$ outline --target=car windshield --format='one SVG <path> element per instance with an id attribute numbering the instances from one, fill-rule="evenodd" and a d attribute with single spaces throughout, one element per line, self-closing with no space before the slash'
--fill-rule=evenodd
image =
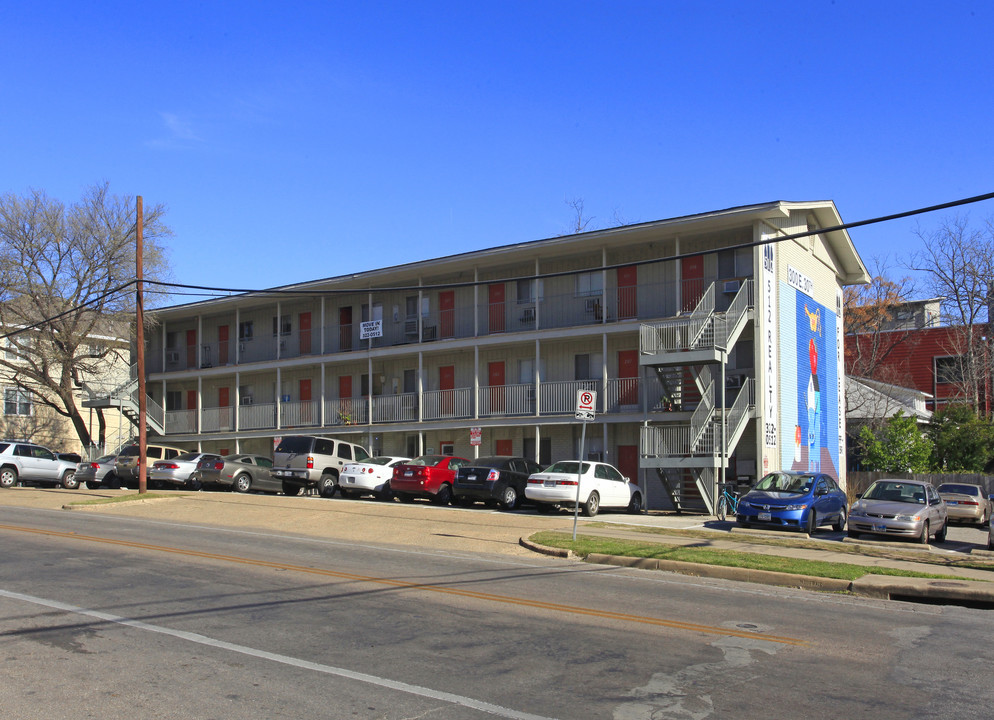
<path id="1" fill-rule="evenodd" d="M 447 456 L 433 455 L 424 455 L 410 461 L 410 465 L 425 466 L 434 466 L 444 461 Z"/>
<path id="2" fill-rule="evenodd" d="M 555 463 L 544 471 L 550 473 L 571 474 L 576 475 L 578 472 L 578 461 L 561 461 L 556 463 Z M 585 462 L 583 465 L 582 474 L 587 474 L 590 469 L 590 464 Z"/>
<path id="3" fill-rule="evenodd" d="M 755 490 L 771 492 L 782 492 L 796 494 L 805 494 L 809 493 L 814 483 L 814 476 L 810 475 L 789 475 L 773 473 L 761 479 L 754 488 Z"/>
<path id="4" fill-rule="evenodd" d="M 863 499 L 893 502 L 900 502 L 924 505 L 926 493 L 923 485 L 894 481 L 877 481 L 862 495 Z"/>
<path id="5" fill-rule="evenodd" d="M 953 484 L 943 484 L 938 487 L 938 493 L 953 493 L 974 496 L 980 495 L 980 489 L 978 486 Z"/>

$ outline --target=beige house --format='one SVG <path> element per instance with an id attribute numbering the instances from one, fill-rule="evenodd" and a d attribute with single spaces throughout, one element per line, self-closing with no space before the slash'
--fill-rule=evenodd
<path id="1" fill-rule="evenodd" d="M 582 423 L 576 417 L 579 392 L 592 393 L 596 415 L 586 426 L 584 455 L 609 461 L 643 486 L 649 507 L 711 509 L 722 478 L 750 480 L 774 468 L 819 469 L 844 481 L 845 459 L 842 286 L 870 280 L 846 230 L 832 201 L 799 203 L 774 202 L 499 247 L 151 311 L 158 329 L 147 335 L 146 368 L 150 430 L 170 443 L 213 452 L 271 452 L 278 437 L 292 433 L 327 435 L 358 442 L 374 453 L 413 456 L 424 453 L 525 455 L 543 464 L 578 455 Z"/>

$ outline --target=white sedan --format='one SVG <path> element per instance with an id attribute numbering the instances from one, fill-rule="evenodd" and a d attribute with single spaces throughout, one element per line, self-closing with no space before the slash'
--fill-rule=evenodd
<path id="1" fill-rule="evenodd" d="M 343 497 L 357 496 L 365 494 L 376 494 L 380 499 L 387 500 L 393 499 L 389 484 L 393 474 L 393 466 L 410 462 L 411 458 L 392 456 L 377 456 L 358 463 L 350 463 L 345 465 L 338 483 L 339 491 Z"/>
<path id="2" fill-rule="evenodd" d="M 642 494 L 640 488 L 611 465 L 598 462 L 582 462 L 582 472 L 578 478 L 578 461 L 560 461 L 541 472 L 530 475 L 525 490 L 526 498 L 536 504 L 536 509 L 543 514 L 558 506 L 573 508 L 577 502 L 579 485 L 579 503 L 585 515 L 589 517 L 595 516 L 600 508 L 623 508 L 633 513 L 639 513 L 642 508 Z"/>

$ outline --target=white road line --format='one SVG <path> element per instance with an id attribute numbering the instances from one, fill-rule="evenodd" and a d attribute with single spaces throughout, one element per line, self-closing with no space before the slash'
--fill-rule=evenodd
<path id="1" fill-rule="evenodd" d="M 57 601 L 23 594 L 0 589 L 0 596 L 77 614 L 142 630 L 169 636 L 195 643 L 300 668 L 370 684 L 418 696 L 462 706 L 506 718 L 521 720 L 555 720 L 547 717 L 518 711 L 462 696 L 350 670 L 304 660 L 215 639 L 195 633 L 172 629 L 98 611 L 82 608 Z"/>

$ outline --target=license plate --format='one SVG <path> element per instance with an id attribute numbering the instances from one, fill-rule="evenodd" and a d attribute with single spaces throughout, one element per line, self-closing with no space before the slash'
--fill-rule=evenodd
<path id="1" fill-rule="evenodd" d="M 355 482 L 355 478 L 350 476 L 345 476 L 345 480 L 347 484 L 354 484 Z"/>
<path id="2" fill-rule="evenodd" d="M 413 475 L 413 471 L 405 471 L 404 474 L 405 477 L 412 477 Z"/>
<path id="3" fill-rule="evenodd" d="M 475 475 L 468 475 L 467 478 L 470 481 L 475 481 L 477 478 L 477 476 Z"/>
<path id="4" fill-rule="evenodd" d="M 948 500 L 946 502 L 947 505 L 957 505 L 958 503 L 958 501 L 954 501 Z"/>
<path id="5" fill-rule="evenodd" d="M 544 487 L 555 487 L 555 483 L 556 484 L 554 480 L 545 480 L 544 483 Z"/>
<path id="6" fill-rule="evenodd" d="M 771 521 L 771 513 L 767 512 L 760 512 L 758 515 L 758 520 L 762 522 L 767 521 L 765 522 Z"/>
<path id="7" fill-rule="evenodd" d="M 875 532 L 884 532 L 888 529 L 886 525 L 873 525 L 873 528 Z"/>

